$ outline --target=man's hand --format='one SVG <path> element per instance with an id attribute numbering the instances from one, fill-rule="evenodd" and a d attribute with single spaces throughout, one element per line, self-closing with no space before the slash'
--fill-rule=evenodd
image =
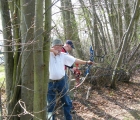
<path id="1" fill-rule="evenodd" d="M 56 50 L 53 48 L 52 48 L 49 50 L 55 54 L 55 55 L 59 55 L 61 51 Z"/>
<path id="2" fill-rule="evenodd" d="M 86 64 L 91 65 L 95 62 L 89 61 L 87 61 Z"/>
<path id="3" fill-rule="evenodd" d="M 93 61 L 94 62 L 91 61 L 87 61 L 87 64 L 90 65 L 98 66 L 98 63 L 96 63 Z"/>
<path id="4" fill-rule="evenodd" d="M 54 52 L 55 55 L 59 55 L 60 53 L 60 51 L 56 50 Z"/>

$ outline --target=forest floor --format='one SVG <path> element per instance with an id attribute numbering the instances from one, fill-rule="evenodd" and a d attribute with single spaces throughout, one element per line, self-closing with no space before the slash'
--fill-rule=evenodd
<path id="1" fill-rule="evenodd" d="M 117 82 L 117 89 L 115 90 L 111 89 L 108 87 L 96 88 L 98 87 L 93 87 L 89 92 L 88 99 L 87 96 L 87 92 L 89 87 L 91 87 L 88 84 L 84 83 L 76 90 L 74 91 L 75 95 L 73 103 L 75 112 L 75 114 L 72 114 L 73 118 L 73 120 L 140 120 L 140 71 L 132 78 L 131 79 L 129 83 L 121 82 Z M 63 120 L 65 119 L 61 116 L 63 115 L 59 110 L 56 114 L 57 118 L 57 120 Z M 3 97 L 2 100 L 3 102 Z"/>
<path id="2" fill-rule="evenodd" d="M 117 89 L 115 90 L 108 88 L 110 87 L 98 88 L 94 87 L 93 89 L 89 91 L 89 95 L 87 99 L 86 100 L 87 93 L 89 86 L 85 84 L 84 84 L 80 87 L 78 89 L 76 93 L 75 100 L 73 101 L 74 103 L 74 107 L 76 112 L 77 113 L 73 114 L 73 120 L 140 120 L 140 70 L 130 81 L 129 83 L 121 82 L 117 82 Z M 57 120 L 63 120 L 62 118 L 62 114 L 58 113 L 57 116 Z"/>

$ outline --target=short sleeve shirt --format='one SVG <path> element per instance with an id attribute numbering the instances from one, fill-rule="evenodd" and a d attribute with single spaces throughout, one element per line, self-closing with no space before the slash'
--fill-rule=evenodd
<path id="1" fill-rule="evenodd" d="M 65 49 L 63 46 L 61 52 L 63 52 L 69 54 Z M 64 66 L 65 70 L 67 69 L 67 66 Z"/>
<path id="2" fill-rule="evenodd" d="M 72 56 L 66 53 L 61 52 L 60 54 L 55 56 L 53 52 L 50 52 L 50 58 L 49 67 L 49 71 L 50 75 L 49 73 L 49 79 L 56 80 L 60 79 L 65 75 L 65 71 L 64 67 L 65 65 L 69 66 L 73 66 L 72 65 L 75 61 L 77 59 Z"/>

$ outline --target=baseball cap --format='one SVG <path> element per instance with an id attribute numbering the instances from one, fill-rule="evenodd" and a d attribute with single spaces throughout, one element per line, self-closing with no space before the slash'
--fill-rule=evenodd
<path id="1" fill-rule="evenodd" d="M 52 47 L 56 45 L 63 45 L 63 44 L 61 40 L 57 38 L 58 39 L 54 39 L 52 42 Z"/>
<path id="2" fill-rule="evenodd" d="M 72 41 L 71 40 L 67 40 L 66 43 L 67 45 L 68 43 L 71 47 L 72 48 L 74 49 L 74 46 Z"/>

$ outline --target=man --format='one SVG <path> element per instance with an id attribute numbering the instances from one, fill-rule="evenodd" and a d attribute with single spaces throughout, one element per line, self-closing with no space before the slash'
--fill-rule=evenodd
<path id="1" fill-rule="evenodd" d="M 74 46 L 72 41 L 71 40 L 67 40 L 63 47 L 62 48 L 62 52 L 69 53 L 73 48 L 74 50 Z"/>
<path id="2" fill-rule="evenodd" d="M 74 50 L 74 45 L 72 41 L 70 40 L 66 40 L 66 41 L 62 48 L 61 52 L 63 52 L 69 54 L 72 50 L 73 48 Z M 70 83 L 67 73 L 68 73 L 67 69 L 68 70 L 67 68 L 70 68 L 68 69 L 74 73 L 75 67 L 72 66 L 74 65 L 70 66 L 70 67 L 65 65 L 65 67 L 64 67 L 66 72 L 65 77 L 66 83 L 65 87 L 66 86 L 69 91 L 69 86 L 71 85 L 71 81 Z M 72 100 L 70 99 L 70 101 L 69 101 L 71 105 L 71 113 L 74 113 L 74 111 L 75 113 L 74 108 L 72 104 Z M 70 96 L 72 98 L 73 97 L 73 93 L 71 91 Z M 73 82 L 73 84 L 74 84 L 74 83 Z"/>
<path id="3" fill-rule="evenodd" d="M 72 41 L 70 40 L 66 40 L 66 41 L 63 47 L 62 48 L 61 52 L 62 52 L 69 54 L 72 50 L 73 48 L 74 50 L 74 46 Z M 65 72 L 66 70 L 65 74 L 66 72 L 65 77 L 65 79 L 67 83 L 66 84 L 67 89 L 69 90 L 69 86 L 71 85 L 71 81 L 70 83 L 67 73 L 68 73 L 67 69 L 68 70 L 67 68 L 70 68 L 68 69 L 74 73 L 73 66 L 72 64 L 72 66 L 68 67 L 70 66 L 65 66 Z M 71 113 L 74 113 L 74 111 L 75 113 L 74 108 L 72 104 L 72 100 L 70 99 L 69 104 L 70 102 L 71 108 Z M 70 98 L 74 97 L 73 96 L 72 94 L 74 93 L 71 93 L 70 96 Z"/>
<path id="4" fill-rule="evenodd" d="M 71 53 L 72 49 L 74 49 L 74 46 L 72 41 L 71 40 L 67 40 L 63 47 L 62 48 L 61 52 L 63 52 L 69 54 L 70 51 Z M 71 66 L 65 66 L 65 70 L 67 70 L 68 67 L 71 71 L 73 71 L 72 68 L 73 70 L 73 65 Z"/>
<path id="5" fill-rule="evenodd" d="M 50 51 L 51 51 L 50 53 L 49 70 L 49 77 L 48 92 L 47 96 L 48 108 L 48 112 L 49 118 L 51 114 L 51 120 L 52 120 L 56 119 L 53 117 L 55 117 L 53 112 L 55 111 L 56 99 L 56 93 L 58 97 L 57 98 L 61 100 L 63 106 L 65 119 L 68 120 L 72 120 L 72 117 L 70 112 L 71 110 L 70 98 L 68 94 L 67 95 L 68 89 L 66 86 L 65 73 L 65 71 L 64 66 L 67 65 L 67 66 L 71 66 L 75 63 L 82 64 L 92 64 L 94 63 L 90 61 L 86 61 L 75 58 L 72 56 L 65 53 L 61 52 L 62 48 L 63 45 L 61 40 L 59 39 L 54 39 L 52 43 L 52 47 Z"/>

